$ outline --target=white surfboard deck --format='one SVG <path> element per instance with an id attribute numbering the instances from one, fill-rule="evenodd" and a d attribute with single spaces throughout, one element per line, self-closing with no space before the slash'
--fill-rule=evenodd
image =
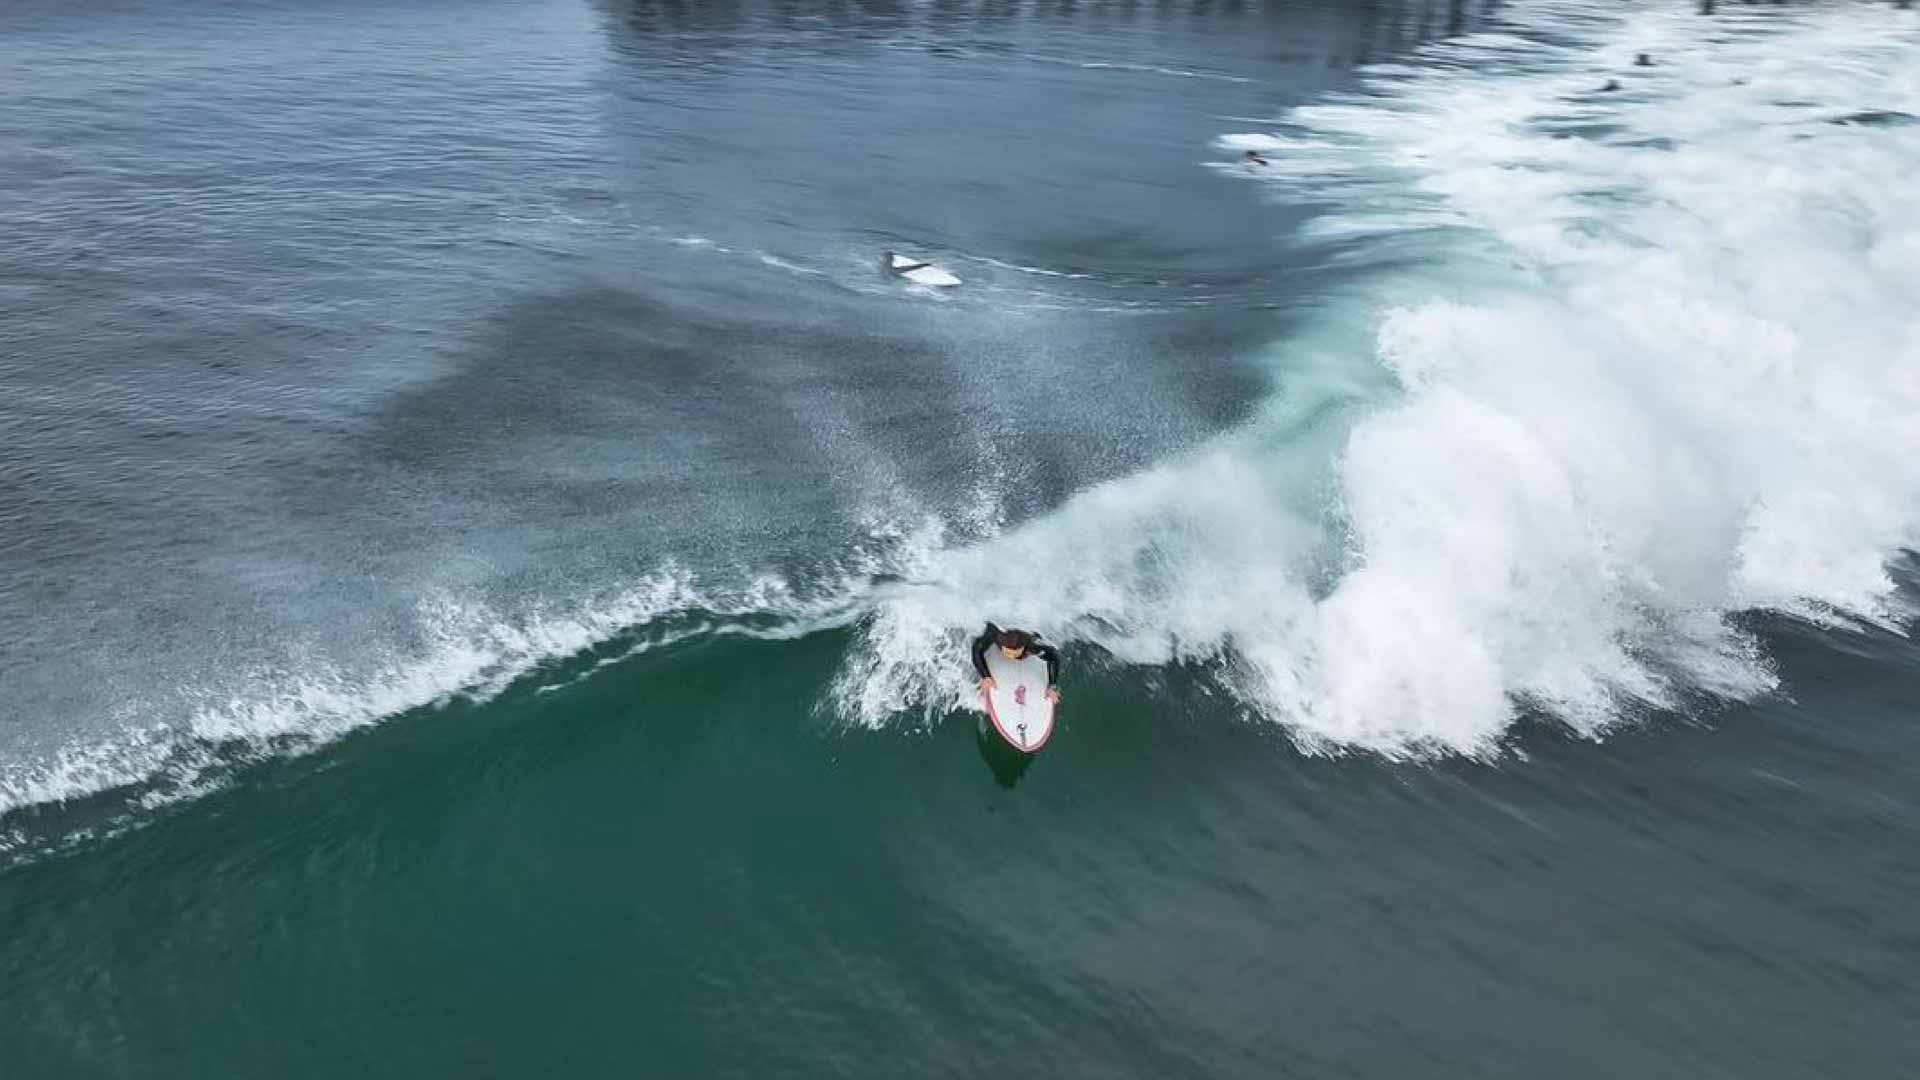
<path id="1" fill-rule="evenodd" d="M 1002 738 L 1014 747 L 1029 753 L 1038 751 L 1051 736 L 1054 724 L 1055 706 L 1047 697 L 1047 669 L 1045 661 L 1033 656 L 1018 660 L 1009 660 L 996 648 L 989 648 L 986 658 L 989 672 L 996 682 L 995 689 L 982 692 L 991 722 Z"/>
<path id="2" fill-rule="evenodd" d="M 949 287 L 961 284 L 961 279 L 946 270 L 923 261 L 895 254 L 891 258 L 891 266 L 901 278 L 918 284 L 936 287 Z"/>

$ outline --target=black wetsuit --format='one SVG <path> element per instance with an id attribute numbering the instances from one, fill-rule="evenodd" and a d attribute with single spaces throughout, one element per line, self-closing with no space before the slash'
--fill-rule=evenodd
<path id="1" fill-rule="evenodd" d="M 971 651 L 973 664 L 981 680 L 990 677 L 986 659 L 988 650 L 996 646 L 1001 629 L 988 622 L 984 632 L 973 641 Z M 1049 689 L 1056 686 L 1060 665 L 1059 652 L 1054 646 L 1036 640 L 1026 649 L 1026 655 L 1039 657 L 1046 663 Z"/>

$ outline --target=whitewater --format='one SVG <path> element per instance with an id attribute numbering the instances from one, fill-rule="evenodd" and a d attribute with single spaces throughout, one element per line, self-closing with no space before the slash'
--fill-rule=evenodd
<path id="1" fill-rule="evenodd" d="M 855 641 L 821 709 L 843 724 L 872 728 L 917 724 L 974 706 L 961 648 L 985 618 L 1031 626 L 1067 646 L 1080 678 L 1177 663 L 1199 671 L 1257 722 L 1278 724 L 1308 752 L 1498 755 L 1529 711 L 1591 737 L 1652 710 L 1688 710 L 1773 692 L 1776 676 L 1737 616 L 1761 608 L 1830 624 L 1902 623 L 1887 570 L 1920 524 L 1920 211 L 1901 195 L 1920 166 L 1920 32 L 1910 15 L 1855 5 L 1701 19 L 1688 13 L 1547 3 L 1506 12 L 1495 29 L 1423 47 L 1411 62 L 1367 69 L 1358 90 L 1287 112 L 1258 130 L 1195 134 L 1219 156 L 1260 147 L 1271 168 L 1234 177 L 1322 208 L 1299 245 L 1364 272 L 1316 305 L 1309 326 L 1266 350 L 1273 391 L 1251 422 L 1156 468 L 1081 492 L 1051 513 L 1007 525 L 990 462 L 975 510 L 959 521 L 893 506 L 877 517 L 870 546 L 806 582 L 752 569 L 728 583 L 675 565 L 634 584 L 502 610 L 452 596 L 421 609 L 417 639 L 371 664 L 315 661 L 130 706 L 118 735 L 0 766 L 0 812 L 148 780 L 190 795 L 233 757 L 307 750 L 357 728 L 458 696 L 484 698 L 558 660 L 616 640 L 640 649 L 705 633 L 787 638 L 851 627 Z"/>
<path id="2" fill-rule="evenodd" d="M 1274 346 L 1277 394 L 1261 420 L 1189 458 L 1079 496 L 1059 512 L 984 545 L 941 554 L 916 573 L 921 587 L 879 606 L 839 688 L 844 709 L 872 724 L 920 702 L 937 711 L 961 707 L 969 695 L 950 643 L 981 609 L 1091 645 L 1121 664 L 1204 664 L 1258 717 L 1285 725 L 1309 750 L 1492 754 L 1522 709 L 1538 710 L 1589 736 L 1637 713 L 1768 693 L 1776 678 L 1735 614 L 1761 608 L 1829 622 L 1897 620 L 1886 562 L 1914 541 L 1920 484 L 1920 217 L 1907 183 L 1920 167 L 1920 39 L 1910 18 L 1889 29 L 1885 10 L 1850 4 L 1780 18 L 1649 10 L 1618 19 L 1581 4 L 1540 4 L 1512 13 L 1510 26 L 1426 47 L 1413 62 L 1371 70 L 1360 92 L 1292 111 L 1266 131 L 1222 134 L 1222 150 L 1262 149 L 1271 164 L 1250 180 L 1317 191 L 1330 205 L 1313 237 L 1335 255 L 1387 266 L 1321 311 L 1322 329 Z M 1351 350 L 1355 324 L 1372 326 L 1372 349 Z"/>

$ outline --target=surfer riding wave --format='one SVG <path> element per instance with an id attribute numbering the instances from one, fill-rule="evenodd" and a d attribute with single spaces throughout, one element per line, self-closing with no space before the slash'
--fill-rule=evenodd
<path id="1" fill-rule="evenodd" d="M 1057 704 L 1061 696 L 1057 686 L 1060 664 L 1059 652 L 1054 646 L 1040 641 L 1037 634 L 1017 629 L 1001 629 L 989 621 L 982 634 L 975 638 L 971 647 L 972 663 L 979 677 L 982 690 L 990 691 L 996 688 L 996 682 L 988 669 L 987 656 L 989 649 L 997 645 L 1005 658 L 1011 661 L 1022 660 L 1031 655 L 1045 661 L 1048 681 L 1046 695 L 1049 701 Z"/>

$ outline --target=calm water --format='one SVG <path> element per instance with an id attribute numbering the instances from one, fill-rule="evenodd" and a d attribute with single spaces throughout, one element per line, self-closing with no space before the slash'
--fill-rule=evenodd
<path id="1" fill-rule="evenodd" d="M 1802 5 L 1697 16 L 1688 4 L 799 2 L 15 0 L 0 25 L 0 928 L 0 1076 L 842 1075 L 1895 1077 L 1919 1070 L 1920 650 L 1910 636 L 1920 535 L 1920 208 L 1903 195 L 1920 163 L 1920 22 L 1879 5 Z M 1068 656 L 1063 728 L 1043 756 L 1021 760 L 979 737 L 963 642 L 988 617 L 1045 631 Z M 883 250 L 930 257 L 966 281 L 942 293 L 882 278 Z"/>

